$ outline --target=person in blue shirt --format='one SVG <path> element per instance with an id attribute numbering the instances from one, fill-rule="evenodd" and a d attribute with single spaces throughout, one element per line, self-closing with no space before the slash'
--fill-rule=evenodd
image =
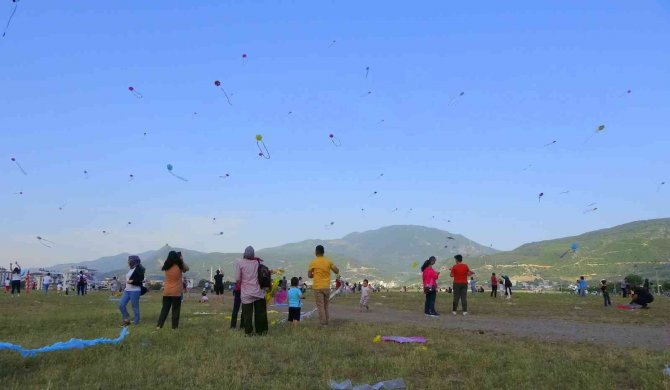
<path id="1" fill-rule="evenodd" d="M 587 292 L 587 284 L 584 278 L 584 276 L 581 276 L 578 284 L 579 292 L 580 296 L 585 297 Z"/>
<path id="2" fill-rule="evenodd" d="M 303 299 L 302 292 L 299 286 L 299 279 L 296 277 L 292 277 L 290 283 L 291 283 L 291 287 L 288 292 L 288 306 L 289 304 L 288 320 L 293 326 L 297 326 L 299 324 L 301 316 L 301 299 Z"/>

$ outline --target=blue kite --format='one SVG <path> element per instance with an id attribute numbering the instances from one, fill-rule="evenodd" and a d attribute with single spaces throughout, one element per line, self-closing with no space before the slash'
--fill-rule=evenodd
<path id="1" fill-rule="evenodd" d="M 0 350 L 6 349 L 18 352 L 24 357 L 33 357 L 38 354 L 43 353 L 61 350 L 76 349 L 81 349 L 100 344 L 118 344 L 125 338 L 129 331 L 127 327 L 124 327 L 121 331 L 119 337 L 114 339 L 104 338 L 99 338 L 90 340 L 76 339 L 73 338 L 68 341 L 62 342 L 58 342 L 54 344 L 34 349 L 27 349 L 22 347 L 22 346 L 10 343 L 0 342 Z"/>

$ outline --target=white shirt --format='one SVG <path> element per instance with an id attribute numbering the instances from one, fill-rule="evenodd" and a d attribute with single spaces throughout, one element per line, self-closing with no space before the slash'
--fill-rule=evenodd
<path id="1" fill-rule="evenodd" d="M 5 279 L 4 284 L 6 286 L 10 286 L 10 284 L 11 284 L 9 279 Z"/>
<path id="2" fill-rule="evenodd" d="M 14 273 L 12 273 L 12 281 L 20 281 L 21 279 L 21 278 L 20 274 Z"/>
<path id="3" fill-rule="evenodd" d="M 369 284 L 366 288 L 366 286 L 362 286 L 361 291 L 361 298 L 368 297 L 370 294 L 372 290 L 372 288 Z"/>
<path id="4" fill-rule="evenodd" d="M 48 285 L 46 284 L 51 284 L 52 280 L 51 276 L 47 276 L 49 275 L 43 277 L 43 284 Z"/>
<path id="5" fill-rule="evenodd" d="M 141 291 L 141 287 L 139 286 L 131 285 L 129 282 L 130 279 L 134 271 L 134 267 L 133 269 L 130 269 L 126 275 L 126 284 L 125 291 L 130 291 L 128 292 L 135 291 Z"/>

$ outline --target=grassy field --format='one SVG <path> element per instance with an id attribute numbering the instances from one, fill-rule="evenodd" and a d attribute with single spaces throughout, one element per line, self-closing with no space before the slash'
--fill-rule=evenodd
<path id="1" fill-rule="evenodd" d="M 101 388 L 202 389 L 206 388 L 243 389 L 327 389 L 330 378 L 339 381 L 349 378 L 356 384 L 403 377 L 411 389 L 449 389 L 458 388 L 535 389 L 539 388 L 590 389 L 615 388 L 670 389 L 670 377 L 663 377 L 662 369 L 670 360 L 670 354 L 639 349 L 611 348 L 582 343 L 555 343 L 461 330 L 440 331 L 416 325 L 361 323 L 337 320 L 328 328 L 319 328 L 314 319 L 308 319 L 297 330 L 284 325 L 272 325 L 268 337 L 245 338 L 240 332 L 229 329 L 230 295 L 224 303 L 199 304 L 192 300 L 184 303 L 180 329 L 155 331 L 155 323 L 160 307 L 160 295 L 153 293 L 142 299 L 143 324 L 131 327 L 129 336 L 118 346 L 100 346 L 82 350 L 60 351 L 25 359 L 15 352 L 0 351 L 0 382 L 4 388 Z M 117 302 L 110 301 L 106 293 L 94 293 L 84 297 L 51 295 L 47 297 L 37 293 L 15 299 L 0 295 L 0 340 L 33 348 L 72 338 L 117 337 L 120 330 Z M 480 297 L 472 299 L 472 314 L 536 316 L 539 311 L 550 316 L 554 306 L 558 317 L 568 312 L 568 300 L 576 297 L 555 297 L 548 295 L 519 296 L 517 306 L 507 306 L 502 302 L 490 303 Z M 417 294 L 390 293 L 374 295 L 373 302 L 408 309 L 416 307 L 422 297 Z M 426 350 L 411 344 L 372 343 L 376 334 L 390 335 L 423 336 L 429 338 Z M 338 298 L 337 306 L 355 305 L 353 296 Z M 595 304 L 585 300 L 583 314 L 597 311 Z M 280 307 L 270 318 L 283 318 L 285 309 Z M 444 294 L 438 297 L 438 309 L 447 302 Z M 195 312 L 218 313 L 211 315 L 194 315 Z M 586 320 L 610 320 L 597 316 Z M 661 314 L 661 309 L 649 311 Z"/>
<path id="2" fill-rule="evenodd" d="M 491 298 L 489 292 L 473 294 L 468 293 L 469 314 L 480 316 L 503 317 L 529 317 L 539 319 L 560 319 L 584 322 L 648 325 L 661 326 L 670 324 L 670 300 L 666 297 L 655 297 L 655 301 L 651 305 L 652 309 L 646 310 L 627 311 L 616 309 L 616 305 L 629 303 L 631 299 L 618 296 L 611 296 L 613 307 L 604 308 L 602 296 L 588 296 L 583 298 L 569 294 L 548 293 L 542 294 L 518 292 L 513 292 L 513 299 L 507 300 L 500 296 L 496 299 Z M 423 309 L 424 295 L 419 292 L 412 292 L 404 293 L 392 292 L 374 294 L 373 299 L 375 303 L 384 305 L 396 309 L 421 313 Z M 438 312 L 447 314 L 451 312 L 453 299 L 453 294 L 439 293 L 436 302 L 436 308 Z M 358 295 L 338 297 L 338 303 L 355 305 L 359 299 Z"/>

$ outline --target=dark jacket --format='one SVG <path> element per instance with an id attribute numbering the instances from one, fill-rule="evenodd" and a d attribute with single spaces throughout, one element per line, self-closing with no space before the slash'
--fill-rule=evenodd
<path id="1" fill-rule="evenodd" d="M 140 264 L 138 264 L 134 269 L 132 274 L 130 278 L 128 279 L 132 280 L 132 281 L 131 285 L 138 286 L 142 286 L 145 278 L 145 268 Z"/>

